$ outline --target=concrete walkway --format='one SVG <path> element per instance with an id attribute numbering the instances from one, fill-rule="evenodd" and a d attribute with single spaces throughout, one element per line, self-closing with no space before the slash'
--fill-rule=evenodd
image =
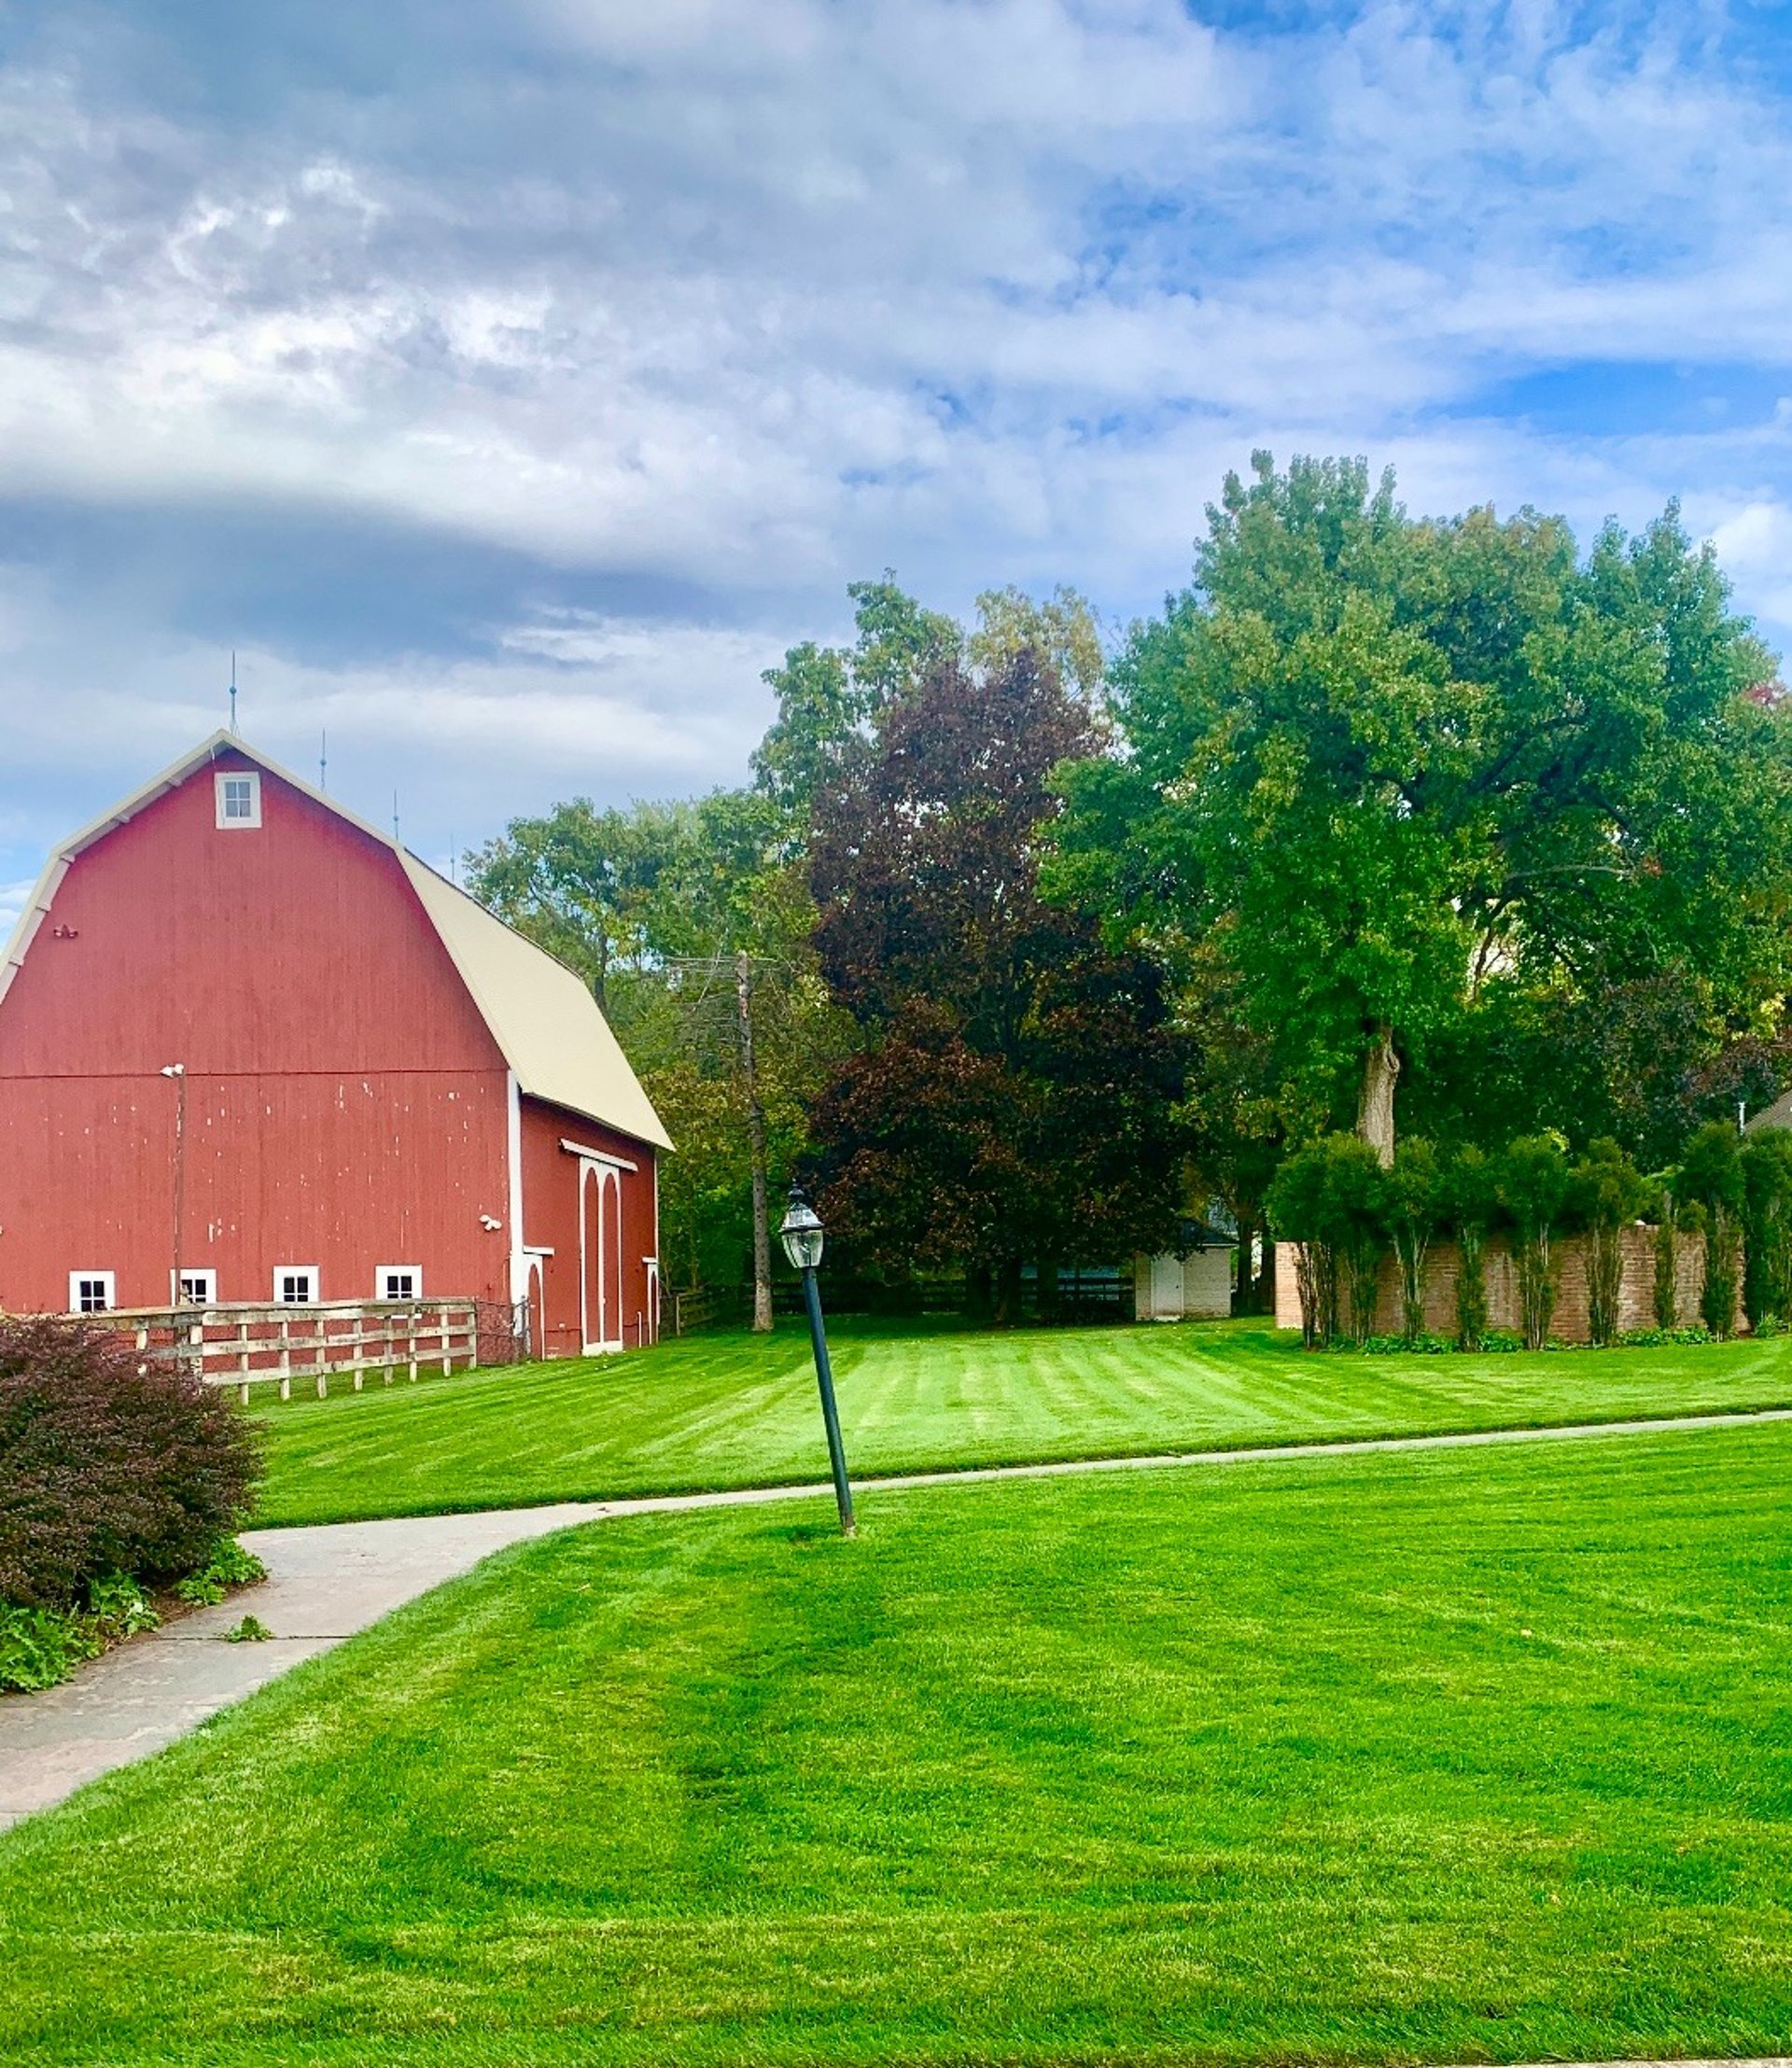
<path id="1" fill-rule="evenodd" d="M 510 1544 L 573 1526 L 619 1516 L 816 1499 L 832 1488 L 811 1484 L 245 1532 L 242 1539 L 269 1567 L 266 1584 L 126 1643 L 82 1668 L 72 1681 L 35 1696 L 0 1696 L 0 1829 L 59 1802 L 90 1781 L 165 1747 L 216 1712 Z M 856 1482 L 857 1492 L 1114 1472 L 1260 1463 L 1300 1459 L 1693 1432 L 1792 1419 L 1792 1408 L 1661 1419 L 1324 1443 L 920 1473 Z M 249 1612 L 275 1633 L 269 1642 L 229 1644 L 221 1638 Z"/>

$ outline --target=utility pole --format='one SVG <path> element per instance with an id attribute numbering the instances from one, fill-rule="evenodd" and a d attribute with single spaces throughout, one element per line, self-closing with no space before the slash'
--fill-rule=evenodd
<path id="1" fill-rule="evenodd" d="M 754 1291 L 752 1330 L 757 1333 L 769 1332 L 773 1326 L 769 1216 L 768 1212 L 765 1118 L 758 1088 L 753 1043 L 751 957 L 744 948 L 735 957 L 735 992 L 742 1080 L 747 1104 L 751 1176 Z"/>

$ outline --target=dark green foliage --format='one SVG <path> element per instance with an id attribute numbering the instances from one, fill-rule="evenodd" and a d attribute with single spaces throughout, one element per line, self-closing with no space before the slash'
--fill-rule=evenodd
<path id="1" fill-rule="evenodd" d="M 99 1655 L 108 1644 L 158 1626 L 161 1616 L 137 1582 L 124 1573 L 107 1573 L 89 1584 L 87 1607 L 68 1610 L 0 1606 L 0 1691 L 35 1692 L 64 1681 L 81 1662 Z"/>
<path id="2" fill-rule="evenodd" d="M 1792 1321 L 1792 1130 L 1767 1127 L 1745 1136 L 1740 1154 L 1743 1181 L 1744 1309 L 1751 1327 L 1758 1333 L 1771 1321 Z"/>
<path id="3" fill-rule="evenodd" d="M 1497 1173 L 1492 1163 L 1479 1147 L 1470 1144 L 1458 1148 L 1440 1170 L 1438 1190 L 1441 1216 L 1458 1246 L 1459 1265 L 1455 1284 L 1456 1347 L 1471 1352 L 1482 1347 L 1489 1322 L 1485 1273 L 1485 1252 L 1488 1232 L 1498 1211 Z"/>
<path id="4" fill-rule="evenodd" d="M 266 1577 L 266 1569 L 260 1560 L 233 1539 L 228 1537 L 217 1543 L 203 1566 L 179 1582 L 175 1590 L 178 1598 L 189 1606 L 198 1607 L 220 1603 L 231 1588 L 256 1583 Z"/>
<path id="5" fill-rule="evenodd" d="M 115 1333 L 58 1319 L 0 1320 L 0 1603 L 64 1612 L 79 1607 L 91 1585 L 113 1572 L 149 1584 L 168 1583 L 204 1565 L 217 1540 L 246 1517 L 259 1467 L 258 1430 L 227 1391 L 159 1362 L 142 1369 L 130 1345 Z"/>
<path id="6" fill-rule="evenodd" d="M 1362 1345 L 1372 1334 L 1379 1268 L 1388 1239 L 1388 1177 L 1369 1145 L 1355 1136 L 1338 1132 L 1306 1147 L 1285 1161 L 1269 1190 L 1267 1206 L 1276 1238 L 1302 1245 L 1299 1267 L 1304 1338 L 1309 1347 L 1325 1347 L 1345 1326 L 1352 1341 Z"/>
<path id="7" fill-rule="evenodd" d="M 1651 1198 L 1648 1183 L 1616 1141 L 1605 1137 L 1591 1143 L 1585 1156 L 1574 1167 L 1572 1193 L 1574 1217 L 1586 1233 L 1589 1336 L 1594 1347 L 1607 1348 L 1618 1338 L 1623 1232 L 1639 1219 Z"/>
<path id="8" fill-rule="evenodd" d="M 1423 1138 L 1408 1137 L 1400 1142 L 1385 1184 L 1385 1211 L 1401 1277 L 1404 1336 L 1416 1348 L 1425 1332 L 1426 1264 L 1431 1241 L 1443 1211 L 1442 1175 L 1435 1150 Z"/>
<path id="9" fill-rule="evenodd" d="M 1706 1328 L 1720 1339 L 1733 1333 L 1740 1288 L 1742 1229 L 1746 1193 L 1740 1138 L 1732 1123 L 1715 1120 L 1698 1130 L 1687 1144 L 1681 1169 L 1681 1195 L 1701 1209 L 1705 1262 L 1704 1283 L 1701 1297 L 1701 1315 Z"/>
<path id="10" fill-rule="evenodd" d="M 1500 1210 L 1510 1230 L 1519 1297 L 1522 1334 L 1527 1348 L 1540 1349 L 1547 1339 L 1558 1288 L 1551 1258 L 1551 1240 L 1569 1205 L 1573 1190 L 1573 1176 L 1562 1140 L 1556 1135 L 1540 1135 L 1516 1139 L 1495 1162 L 1495 1186 Z"/>

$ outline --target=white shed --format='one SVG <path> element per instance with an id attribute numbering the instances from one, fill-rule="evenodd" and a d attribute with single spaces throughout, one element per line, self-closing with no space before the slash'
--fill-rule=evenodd
<path id="1" fill-rule="evenodd" d="M 1236 1246 L 1203 1228 L 1202 1238 L 1183 1254 L 1167 1253 L 1135 1259 L 1135 1311 L 1139 1320 L 1170 1320 L 1224 1318 L 1231 1313 Z"/>

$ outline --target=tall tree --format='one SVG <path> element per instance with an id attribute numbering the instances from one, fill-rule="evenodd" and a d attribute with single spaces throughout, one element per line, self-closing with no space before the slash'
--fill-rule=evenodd
<path id="1" fill-rule="evenodd" d="M 1581 565 L 1566 524 L 1528 510 L 1502 523 L 1486 508 L 1449 521 L 1411 519 L 1361 462 L 1297 460 L 1282 474 L 1260 453 L 1249 485 L 1230 475 L 1197 552 L 1194 585 L 1134 635 L 1111 677 L 1111 701 L 1127 753 L 1071 771 L 1058 884 L 1107 901 L 1170 958 L 1206 941 L 1238 971 L 1245 1016 L 1276 1048 L 1281 1103 L 1296 1135 L 1350 1118 L 1386 1161 L 1393 1153 L 1395 1099 L 1451 1057 L 1472 1068 L 1477 1027 L 1513 1021 L 1513 997 L 1599 1013 L 1618 990 L 1650 985 L 1691 998 L 1705 1047 L 1769 1030 L 1792 971 L 1792 734 L 1775 701 L 1748 693 L 1771 674 L 1771 660 L 1737 615 L 1711 552 L 1689 545 L 1673 510 L 1634 540 L 1608 525 Z"/>
<path id="2" fill-rule="evenodd" d="M 1054 1279 L 1057 1262 L 1125 1253 L 1167 1239 L 1183 1203 L 1172 1108 L 1181 1087 L 1181 1057 L 1155 968 L 1141 956 L 1108 952 L 1091 917 L 1041 896 L 1038 867 L 1043 828 L 1057 808 L 1049 780 L 1058 762 L 1091 750 L 1091 720 L 1042 656 L 1026 647 L 981 673 L 949 661 L 884 710 L 875 740 L 861 741 L 818 800 L 809 854 L 819 964 L 836 996 L 861 1027 L 864 1045 L 839 1066 L 814 1111 L 831 1215 L 865 1255 L 889 1265 L 961 1263 L 992 1287 L 999 1319 L 1015 1318 L 1024 1259 L 1036 1258 Z"/>

